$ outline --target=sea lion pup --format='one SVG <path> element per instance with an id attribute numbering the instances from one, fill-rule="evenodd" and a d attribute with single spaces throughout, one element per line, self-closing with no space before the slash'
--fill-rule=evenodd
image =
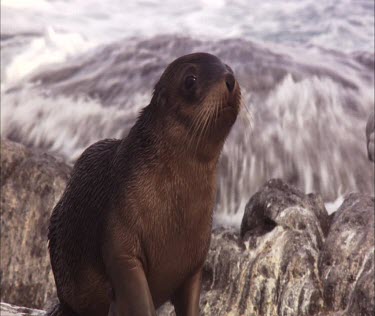
<path id="1" fill-rule="evenodd" d="M 71 178 L 63 195 L 53 210 L 49 228 L 49 244 L 51 263 L 60 303 L 51 314 L 58 315 L 103 316 L 108 315 L 155 315 L 155 309 L 170 299 L 178 315 L 198 315 L 202 268 L 209 248 L 216 191 L 216 175 L 217 163 L 225 140 L 237 117 L 240 101 L 240 89 L 231 69 L 216 57 L 206 53 L 195 53 L 178 58 L 168 66 L 156 85 L 150 104 L 143 109 L 127 137 L 121 140 L 108 139 L 97 142 L 85 150 L 74 166 Z"/>

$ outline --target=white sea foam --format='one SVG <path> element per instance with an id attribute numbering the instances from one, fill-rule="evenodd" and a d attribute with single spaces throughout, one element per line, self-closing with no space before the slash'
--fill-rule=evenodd
<path id="1" fill-rule="evenodd" d="M 1 6 L 8 7 L 8 8 L 25 9 L 31 9 L 44 10 L 50 7 L 50 5 L 48 1 L 42 0 L 2 0 L 1 2 Z"/>
<path id="2" fill-rule="evenodd" d="M 56 32 L 53 28 L 49 27 L 43 37 L 39 37 L 32 40 L 29 45 L 24 51 L 13 58 L 9 66 L 7 66 L 4 81 L 9 85 L 15 84 L 35 71 L 44 65 L 56 63 L 61 63 L 67 60 L 68 58 L 84 52 L 93 47 L 94 45 L 85 40 L 79 33 L 62 33 Z"/>
<path id="3" fill-rule="evenodd" d="M 244 102 L 253 113 L 252 129 L 246 121 L 238 120 L 224 148 L 219 180 L 219 198 L 214 224 L 238 227 L 246 204 L 250 197 L 269 178 L 280 177 L 307 192 L 318 191 L 329 201 L 336 201 L 325 205 L 330 213 L 335 210 L 347 191 L 373 191 L 373 171 L 369 172 L 366 154 L 364 129 L 367 112 L 374 107 L 374 93 L 373 56 L 363 64 L 348 53 L 361 50 L 374 55 L 374 1 L 334 1 L 292 0 L 285 2 L 251 0 L 219 1 L 201 0 L 185 1 L 176 6 L 176 1 L 101 1 L 97 0 L 53 1 L 37 1 L 3 0 L 1 4 L 2 109 L 1 126 L 2 136 L 61 155 L 71 162 L 77 158 L 84 148 L 99 139 L 111 137 L 122 137 L 133 124 L 140 107 L 147 105 L 150 98 L 152 84 L 161 70 L 153 67 L 170 61 L 171 57 L 186 50 L 206 50 L 225 55 L 243 81 Z M 203 40 L 197 44 L 191 40 L 176 40 L 172 35 L 167 42 L 152 36 L 171 33 L 185 35 Z M 45 74 L 46 81 L 36 88 L 27 86 L 32 74 Z M 220 39 L 237 38 L 244 40 L 230 45 Z M 60 63 L 63 71 L 55 73 L 49 68 Z M 101 45 L 111 53 L 100 51 Z M 139 43 L 146 38 L 152 38 L 149 42 Z M 212 39 L 219 41 L 214 46 Z"/>
<path id="4" fill-rule="evenodd" d="M 353 190 L 357 190 L 363 181 L 372 181 L 374 175 L 373 171 L 367 172 L 369 165 L 366 156 L 364 133 L 364 120 L 353 116 L 344 104 L 346 99 L 350 99 L 350 94 L 339 84 L 327 78 L 314 77 L 297 81 L 288 75 L 261 104 L 255 105 L 253 109 L 255 118 L 254 127 L 250 134 L 242 133 L 243 127 L 237 126 L 224 146 L 223 155 L 229 158 L 225 168 L 225 175 L 219 181 L 219 192 L 226 192 L 220 198 L 218 208 L 226 213 L 235 213 L 243 211 L 244 204 L 251 196 L 268 178 L 281 178 L 296 185 L 307 193 L 312 192 L 319 192 L 328 199 L 337 198 L 336 203 L 328 208 L 331 213 L 337 206 L 343 193 Z M 273 109 L 266 115 L 270 116 L 267 122 L 256 121 L 262 116 L 259 112 L 265 109 Z M 368 109 L 374 104 L 374 99 L 366 104 L 366 100 L 358 105 Z M 237 136 L 241 134 L 241 143 L 236 142 Z M 355 175 L 358 170 L 363 170 L 360 177 Z M 225 222 L 227 214 L 220 217 Z"/>
<path id="5" fill-rule="evenodd" d="M 337 197 L 337 199 L 331 202 L 329 202 L 325 203 L 325 206 L 328 213 L 330 215 L 337 211 L 340 206 L 341 206 L 344 201 L 344 197 L 345 196 L 341 195 Z"/>
<path id="6" fill-rule="evenodd" d="M 171 0 L 161 1 L 120 1 L 112 0 L 103 2 L 98 0 L 52 1 L 37 0 L 33 1 L 1 1 L 1 34 L 34 34 L 37 38 L 20 52 L 20 56 L 15 55 L 6 79 L 13 81 L 22 77 L 21 69 L 25 68 L 24 75 L 44 64 L 60 62 L 73 54 L 79 54 L 89 47 L 96 46 L 129 37 L 148 37 L 160 34 L 181 34 L 204 39 L 242 38 L 271 43 L 281 43 L 287 46 L 309 46 L 313 45 L 345 51 L 361 50 L 374 51 L 374 4 L 371 0 L 358 2 L 345 0 L 333 1 L 293 0 L 282 2 L 254 0 L 218 1 L 204 0 L 182 1 L 178 3 Z M 2 50 L 7 48 L 3 45 Z"/>
<path id="7" fill-rule="evenodd" d="M 133 124 L 136 116 L 141 107 L 147 104 L 149 96 L 139 95 L 133 97 L 134 105 L 126 107 L 103 107 L 98 100 L 83 98 L 55 97 L 25 88 L 15 93 L 4 94 L 2 98 L 1 131 L 2 136 L 17 140 L 20 134 L 24 144 L 46 149 L 51 152 L 62 156 L 69 162 L 75 161 L 87 146 L 103 138 L 120 138 L 124 136 Z"/>

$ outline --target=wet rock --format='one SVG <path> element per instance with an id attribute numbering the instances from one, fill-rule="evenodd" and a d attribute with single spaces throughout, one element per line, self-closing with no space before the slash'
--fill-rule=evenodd
<path id="1" fill-rule="evenodd" d="M 346 197 L 343 204 L 334 215 L 332 225 L 321 253 L 319 260 L 319 268 L 323 285 L 323 291 L 325 304 L 329 310 L 336 311 L 344 311 L 344 315 L 374 315 L 375 311 L 374 272 L 374 198 L 357 193 L 352 193 Z"/>
<path id="2" fill-rule="evenodd" d="M 374 198 L 359 194 L 350 194 L 336 213 L 329 217 L 319 196 L 311 194 L 307 195 L 279 180 L 270 180 L 252 197 L 246 207 L 240 232 L 221 228 L 214 229 L 209 252 L 204 268 L 202 293 L 200 299 L 201 315 L 214 316 L 262 315 L 299 316 L 309 315 L 324 316 L 345 316 L 374 315 Z M 1 149 L 2 155 L 1 257 L 2 277 L 1 282 L 2 300 L 19 305 L 45 307 L 46 303 L 55 298 L 55 289 L 47 251 L 47 230 L 50 212 L 65 187 L 70 167 L 50 156 L 29 150 L 20 145 L 3 140 Z M 43 315 L 43 311 L 25 309 L 1 303 L 1 315 Z M 172 305 L 168 302 L 158 312 L 159 316 L 175 315 Z"/>
<path id="3" fill-rule="evenodd" d="M 375 123 L 374 110 L 370 115 L 367 122 L 366 127 L 366 135 L 367 147 L 368 159 L 371 161 L 375 162 Z"/>
<path id="4" fill-rule="evenodd" d="M 318 270 L 318 264 L 319 252 L 324 242 L 324 234 L 328 231 L 329 223 L 329 217 L 320 198 L 313 195 L 307 195 L 279 180 L 269 180 L 250 200 L 246 208 L 241 227 L 241 235 L 234 232 L 223 231 L 215 232 L 212 239 L 211 246 L 205 268 L 204 281 L 204 293 L 201 299 L 202 315 L 314 315 L 323 310 L 323 295 Z"/>
<path id="5" fill-rule="evenodd" d="M 23 307 L 13 305 L 5 303 L 1 302 L 3 303 L 0 303 L 0 314 L 3 316 L 43 316 L 45 315 L 45 311 L 35 309 L 31 309 Z"/>
<path id="6" fill-rule="evenodd" d="M 306 195 L 301 191 L 287 184 L 279 179 L 271 179 L 256 193 L 252 196 L 249 202 L 246 206 L 244 216 L 241 225 L 241 236 L 244 237 L 248 235 L 261 235 L 270 231 L 278 225 L 287 228 L 298 230 L 309 231 L 310 236 L 318 236 L 320 245 L 325 237 L 323 236 L 328 233 L 330 222 L 329 216 L 325 208 L 323 201 L 319 195 L 311 194 Z M 302 211 L 290 211 L 289 208 L 298 209 Z"/>
<path id="7" fill-rule="evenodd" d="M 333 222 L 330 228 L 330 219 L 319 197 L 305 194 L 279 180 L 270 180 L 250 200 L 246 208 L 241 228 L 241 237 L 235 232 L 221 230 L 214 232 L 204 274 L 204 289 L 201 299 L 202 315 L 292 315 L 351 316 L 373 315 L 375 311 L 374 306 L 374 198 L 359 194 L 352 194 L 347 197 L 342 205 L 332 218 Z"/>
<path id="8" fill-rule="evenodd" d="M 22 145 L 2 139 L 1 144 L 1 232 L 1 282 L 2 300 L 7 302 L 30 307 L 43 308 L 48 300 L 55 296 L 55 289 L 47 247 L 47 233 L 50 214 L 54 205 L 62 193 L 70 172 L 70 167 L 52 156 L 27 149 Z"/>

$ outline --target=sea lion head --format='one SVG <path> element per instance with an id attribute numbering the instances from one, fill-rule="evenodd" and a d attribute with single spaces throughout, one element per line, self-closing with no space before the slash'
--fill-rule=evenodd
<path id="1" fill-rule="evenodd" d="M 164 126 L 168 126 L 171 137 L 188 140 L 183 145 L 196 148 L 203 147 L 207 149 L 217 147 L 221 148 L 229 132 L 237 117 L 240 108 L 241 94 L 240 88 L 231 68 L 215 56 L 207 53 L 196 53 L 179 57 L 168 66 L 155 86 L 153 97 L 150 106 L 156 108 L 158 113 L 162 113 Z"/>

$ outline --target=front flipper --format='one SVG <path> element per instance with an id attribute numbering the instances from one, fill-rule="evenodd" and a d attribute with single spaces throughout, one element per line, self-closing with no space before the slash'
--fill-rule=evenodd
<path id="1" fill-rule="evenodd" d="M 199 270 L 186 280 L 182 286 L 178 290 L 172 298 L 172 302 L 175 308 L 176 314 L 178 316 L 199 316 L 199 302 L 201 287 L 202 271 L 201 267 Z"/>
<path id="2" fill-rule="evenodd" d="M 154 306 L 142 264 L 138 259 L 130 257 L 120 257 L 111 261 L 107 266 L 107 271 L 109 275 L 113 291 L 113 296 L 110 308 L 109 315 L 124 316 L 130 315 L 135 316 L 154 316 L 156 315 Z"/>

